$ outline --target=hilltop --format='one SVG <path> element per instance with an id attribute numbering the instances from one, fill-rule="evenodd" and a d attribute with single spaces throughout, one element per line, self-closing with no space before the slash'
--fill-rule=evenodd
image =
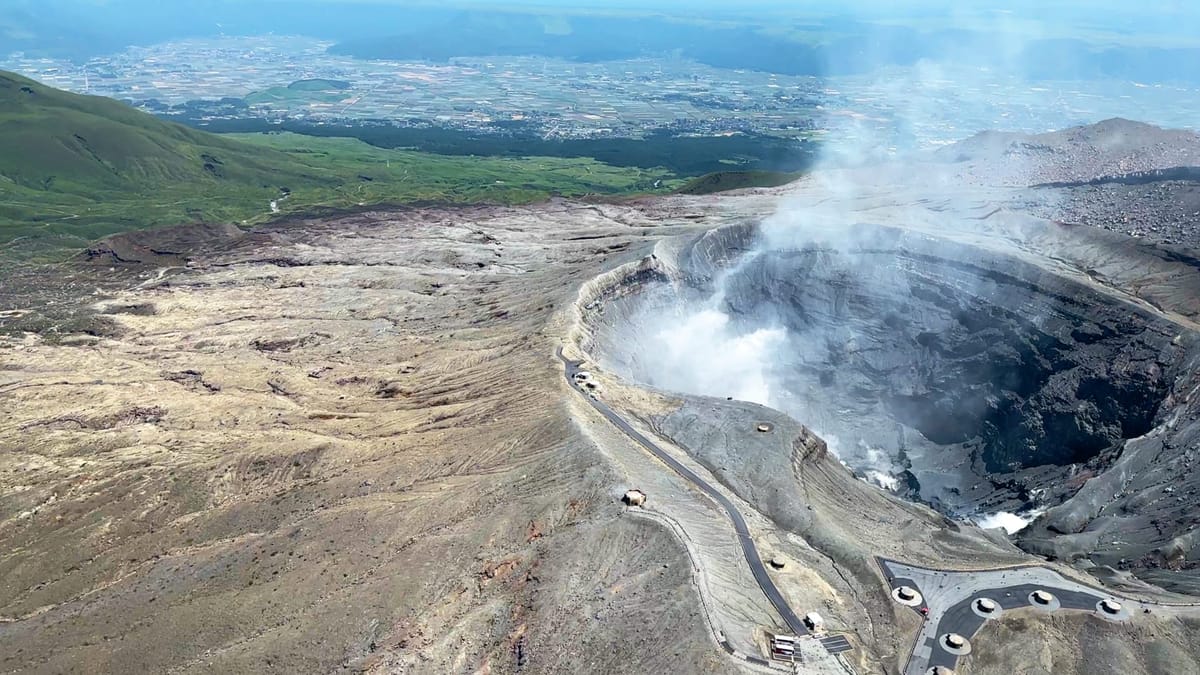
<path id="1" fill-rule="evenodd" d="M 260 222 L 281 213 L 300 212 L 316 207 L 347 208 L 369 204 L 426 202 L 471 203 L 475 202 L 526 203 L 557 195 L 581 195 L 662 190 L 674 185 L 666 171 L 611 166 L 589 159 L 511 158 L 452 158 L 376 148 L 352 139 L 313 138 L 289 134 L 216 135 L 168 122 L 110 99 L 67 93 L 0 70 L 0 243 L 6 259 L 55 259 L 104 235 L 140 228 L 202 222 L 242 224 Z"/>
<path id="2" fill-rule="evenodd" d="M 226 139 L 165 122 L 107 98 L 77 95 L 51 88 L 17 75 L 0 72 L 0 171 L 8 181 L 23 188 L 89 196 L 97 187 L 114 188 L 143 185 L 147 182 L 188 180 L 252 182 L 257 185 L 279 185 L 281 179 L 308 179 L 313 177 L 286 165 L 286 156 L 277 152 L 263 152 Z"/>

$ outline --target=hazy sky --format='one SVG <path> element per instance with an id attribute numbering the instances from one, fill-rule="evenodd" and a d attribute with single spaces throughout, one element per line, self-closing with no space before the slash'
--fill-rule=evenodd
<path id="1" fill-rule="evenodd" d="M 792 17 L 844 15 L 867 21 L 924 18 L 938 18 L 951 23 L 966 23 L 974 27 L 1000 19 L 1010 29 L 1021 30 L 1020 21 L 1049 28 L 1040 32 L 1054 34 L 1057 27 L 1066 30 L 1081 26 L 1124 34 L 1169 35 L 1200 44 L 1200 0 L 733 0 L 554 0 L 314 0 L 325 3 L 372 3 L 405 6 L 451 7 L 568 12 L 583 10 L 613 10 L 626 14 L 631 12 L 666 13 L 692 17 L 769 14 Z M 214 0 L 241 3 L 286 3 L 292 0 Z M 83 0 L 116 3 L 128 0 Z"/>
<path id="2" fill-rule="evenodd" d="M 695 10 L 734 9 L 741 11 L 757 9 L 789 10 L 798 14 L 807 11 L 864 13 L 873 14 L 901 14 L 914 11 L 945 10 L 950 11 L 1020 11 L 1032 14 L 1069 10 L 1085 13 L 1143 14 L 1147 13 L 1180 14 L 1200 14 L 1191 0 L 880 0 L 740 0 L 731 3 L 727 0 L 317 0 L 330 3 L 349 2 L 403 5 L 461 6 L 470 5 L 495 8 L 538 7 L 557 9 L 582 8 L 599 8 Z M 286 2 L 290 0 L 236 0 L 240 2 Z M 122 0 L 83 0 L 112 3 Z"/>
<path id="3" fill-rule="evenodd" d="M 619 0 L 0 0 L 0 53 L 5 34 L 18 34 L 31 23 L 45 22 L 30 34 L 55 30 L 66 35 L 92 30 L 123 35 L 149 34 L 154 28 L 139 25 L 153 21 L 158 25 L 188 26 L 212 23 L 212 15 L 221 14 L 224 21 L 242 31 L 298 30 L 306 18 L 306 7 L 320 26 L 329 26 L 324 17 L 337 5 L 363 7 L 504 10 L 560 15 L 581 12 L 609 11 L 626 16 L 641 14 L 665 14 L 688 19 L 708 19 L 787 29 L 836 14 L 867 22 L 900 23 L 919 30 L 969 29 L 986 31 L 1018 39 L 1084 37 L 1112 43 L 1128 43 L 1140 47 L 1200 47 L 1200 0 Z M 343 15 L 335 39 L 345 39 L 350 31 L 368 35 L 376 25 Z"/>
<path id="4" fill-rule="evenodd" d="M 537 8 L 541 10 L 608 9 L 697 13 L 752 13 L 756 11 L 801 15 L 810 13 L 827 14 L 854 14 L 866 17 L 907 15 L 933 13 L 946 14 L 1017 13 L 1029 18 L 1049 18 L 1073 15 L 1098 20 L 1121 17 L 1146 18 L 1169 17 L 1176 21 L 1196 21 L 1188 25 L 1176 26 L 1182 31 L 1200 31 L 1200 3 L 1192 0 L 734 0 L 575 0 L 306 0 L 327 4 L 383 4 L 396 6 L 455 7 L 475 7 L 493 9 Z M 112 8 L 144 4 L 146 0 L 0 0 L 4 5 L 24 7 L 35 11 L 39 4 L 108 6 Z M 294 0 L 207 0 L 213 4 L 253 5 L 258 4 L 289 4 Z M 170 6 L 172 0 L 161 0 Z"/>
<path id="5" fill-rule="evenodd" d="M 810 11 L 879 14 L 901 14 L 916 11 L 944 10 L 949 11 L 1020 11 L 1032 14 L 1070 10 L 1086 13 L 1200 15 L 1193 0 L 834 0 L 677 0 L 309 0 L 324 3 L 387 4 L 401 6 L 474 6 L 494 8 L 538 7 L 548 9 L 568 10 L 572 8 L 612 8 L 654 10 L 709 10 L 722 9 L 744 11 L 757 9 L 788 10 L 797 14 Z M 63 4 L 115 6 L 135 4 L 138 0 L 66 0 Z M 215 3 L 241 4 L 272 3 L 286 4 L 294 0 L 209 0 Z M 4 0 L 5 4 L 35 6 L 41 3 L 36 0 Z"/>

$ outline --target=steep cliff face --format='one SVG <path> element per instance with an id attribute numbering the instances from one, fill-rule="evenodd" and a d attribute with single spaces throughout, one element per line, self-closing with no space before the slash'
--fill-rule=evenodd
<path id="1" fill-rule="evenodd" d="M 1020 540 L 1029 550 L 1092 564 L 1132 567 L 1162 583 L 1156 569 L 1187 571 L 1198 547 L 1172 493 L 1191 494 L 1190 429 L 1184 422 L 1198 418 L 1191 397 L 1196 338 L 1179 324 L 1079 280 L 1030 263 L 1016 251 L 1011 255 L 895 228 L 859 225 L 840 243 L 773 249 L 756 246 L 755 230 L 741 224 L 658 249 L 656 280 L 599 308 L 591 346 L 608 367 L 630 379 L 660 388 L 718 397 L 746 398 L 780 409 L 811 428 L 861 477 L 961 518 L 994 511 L 1052 510 Z M 1164 459 L 1150 447 L 1174 449 L 1176 474 L 1168 479 L 1164 464 L 1154 481 L 1163 500 L 1130 498 L 1126 463 L 1136 460 L 1139 472 Z M 1105 244 L 1087 254 L 1100 259 L 1116 250 Z M 1186 588 L 1188 578 L 1175 575 L 1166 584 Z M 748 368 L 757 387 L 742 386 Z M 1102 545 L 1105 536 L 1120 545 Z"/>
<path id="2" fill-rule="evenodd" d="M 864 444 L 897 452 L 912 444 L 904 439 L 924 437 L 924 450 L 954 446 L 980 461 L 987 473 L 1007 473 L 1032 467 L 1086 463 L 1112 450 L 1120 442 L 1151 430 L 1178 357 L 1170 327 L 1095 293 L 1013 261 L 982 258 L 963 248 L 905 237 L 876 247 L 841 251 L 817 248 L 760 254 L 727 278 L 726 312 L 749 324 L 776 323 L 788 329 L 788 343 L 774 368 L 788 408 L 818 417 L 812 423 L 841 439 L 840 449 L 853 458 L 855 446 Z M 889 420 L 887 431 L 877 428 L 880 419 Z M 949 499 L 926 491 L 926 499 Z"/>

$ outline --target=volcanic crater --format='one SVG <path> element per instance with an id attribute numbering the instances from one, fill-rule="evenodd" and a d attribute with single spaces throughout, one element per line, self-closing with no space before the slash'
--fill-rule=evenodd
<path id="1" fill-rule="evenodd" d="M 1059 274 L 1043 262 L 1054 258 L 969 244 L 903 228 L 868 224 L 803 229 L 781 238 L 768 222 L 729 226 L 675 247 L 663 247 L 629 280 L 633 288 L 604 304 L 590 346 L 597 361 L 626 380 L 678 394 L 750 400 L 782 410 L 817 432 L 856 475 L 907 498 L 932 505 L 948 515 L 982 521 L 997 511 L 1023 515 L 1025 522 L 1051 509 L 1026 544 L 1029 549 L 1074 560 L 1093 553 L 1097 536 L 1071 542 L 1100 512 L 1072 501 L 1085 483 L 1113 468 L 1129 449 L 1171 431 L 1187 401 L 1176 395 L 1179 382 L 1188 379 L 1195 358 L 1194 335 L 1153 310 L 1089 282 L 1088 274 Z M 1163 552 L 1146 536 L 1141 551 L 1152 558 Z M 1109 564 L 1127 563 L 1127 555 L 1112 555 Z"/>

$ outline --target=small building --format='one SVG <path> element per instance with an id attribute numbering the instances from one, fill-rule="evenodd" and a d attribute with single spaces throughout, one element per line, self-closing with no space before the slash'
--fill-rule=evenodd
<path id="1" fill-rule="evenodd" d="M 794 645 L 782 644 L 775 644 L 772 648 L 772 656 L 777 659 L 790 661 L 794 660 L 795 653 L 795 649 Z"/>
<path id="2" fill-rule="evenodd" d="M 636 489 L 630 489 L 624 495 L 621 501 L 630 506 L 642 506 L 645 502 L 647 498 L 645 493 Z"/>
<path id="3" fill-rule="evenodd" d="M 768 560 L 769 565 L 773 568 L 777 570 L 783 570 L 786 566 L 786 561 L 778 557 L 773 557 Z"/>
<path id="4" fill-rule="evenodd" d="M 825 623 L 823 618 L 817 612 L 811 612 L 806 614 L 803 620 L 806 627 L 813 631 L 819 631 L 824 629 Z"/>
<path id="5" fill-rule="evenodd" d="M 770 642 L 770 650 L 772 658 L 779 660 L 794 662 L 796 659 L 795 655 L 796 649 L 796 637 L 789 635 L 772 635 Z"/>

